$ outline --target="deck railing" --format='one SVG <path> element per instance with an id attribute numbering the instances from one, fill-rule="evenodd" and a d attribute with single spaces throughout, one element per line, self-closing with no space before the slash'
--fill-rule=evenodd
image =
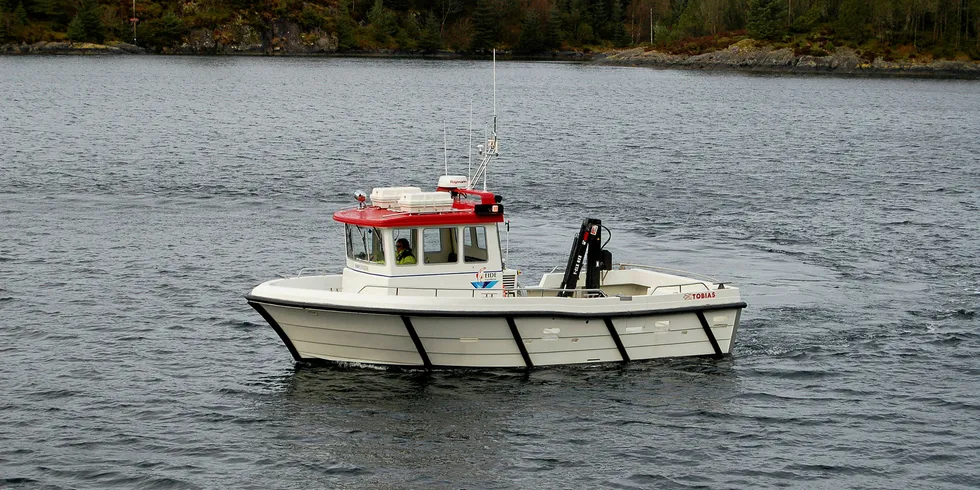
<path id="1" fill-rule="evenodd" d="M 396 286 L 365 285 L 358 291 L 359 295 L 366 290 L 373 289 L 394 290 L 396 296 L 402 295 L 401 292 L 431 292 L 433 297 L 439 297 L 440 291 L 445 295 L 449 293 L 468 293 L 471 297 L 476 298 L 478 294 L 489 297 L 499 294 L 503 297 L 513 297 L 518 296 L 539 297 L 548 297 L 544 293 L 554 293 L 554 297 L 563 292 L 571 292 L 573 298 L 591 298 L 608 296 L 600 289 L 571 289 L 549 288 L 518 288 L 505 290 L 501 289 L 432 288 Z M 453 294 L 452 297 L 459 297 L 459 294 Z"/>
<path id="2" fill-rule="evenodd" d="M 619 270 L 625 270 L 629 268 L 635 268 L 653 270 L 651 271 L 668 273 L 674 275 L 681 275 L 704 281 L 711 283 L 722 284 L 723 282 L 713 277 L 698 273 L 676 269 L 657 266 L 629 263 L 618 263 Z"/>
<path id="3" fill-rule="evenodd" d="M 659 289 L 676 288 L 678 293 L 683 292 L 683 286 L 695 286 L 699 285 L 704 287 L 706 290 L 710 291 L 711 289 L 709 285 L 703 282 L 694 282 L 679 284 L 663 285 L 654 287 L 649 293 L 651 295 L 655 294 Z"/>

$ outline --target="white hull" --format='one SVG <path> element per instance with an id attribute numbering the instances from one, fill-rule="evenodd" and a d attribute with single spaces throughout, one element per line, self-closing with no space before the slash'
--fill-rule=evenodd
<path id="1" fill-rule="evenodd" d="M 659 294 L 627 297 L 583 298 L 529 297 L 465 298 L 378 296 L 318 290 L 312 302 L 312 291 L 304 289 L 288 294 L 262 295 L 262 285 L 248 297 L 250 303 L 273 326 L 297 361 L 317 360 L 412 367 L 445 367 L 500 368 L 612 362 L 684 356 L 723 356 L 731 353 L 743 304 L 735 288 L 717 290 L 711 299 L 691 300 L 691 294 Z"/>

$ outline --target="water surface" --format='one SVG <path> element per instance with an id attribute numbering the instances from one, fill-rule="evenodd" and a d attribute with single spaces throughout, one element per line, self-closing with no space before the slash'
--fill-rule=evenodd
<path id="1" fill-rule="evenodd" d="M 301 270 L 340 270 L 342 230 L 329 216 L 351 202 L 351 191 L 386 185 L 434 186 L 443 166 L 443 127 L 453 171 L 465 173 L 471 109 L 477 141 L 493 107 L 489 63 L 469 61 L 135 57 L 0 57 L 0 425 L 0 486 L 67 488 L 316 488 L 862 487 L 974 488 L 980 486 L 979 400 L 980 216 L 980 86 L 977 82 L 773 77 L 539 63 L 498 63 L 496 84 L 502 156 L 490 172 L 489 186 L 504 196 L 511 222 L 510 261 L 532 281 L 564 260 L 582 217 L 598 217 L 611 228 L 614 259 L 703 272 L 738 283 L 748 304 L 733 358 L 665 360 L 618 366 L 555 368 L 521 372 L 399 372 L 295 365 L 276 336 L 242 297 L 261 281 Z"/>

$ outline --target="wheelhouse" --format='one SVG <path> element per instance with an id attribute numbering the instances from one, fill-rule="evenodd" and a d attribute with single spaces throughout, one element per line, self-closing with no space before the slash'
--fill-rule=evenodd
<path id="1" fill-rule="evenodd" d="M 503 222 L 503 206 L 500 197 L 489 192 L 455 188 L 439 187 L 436 192 L 421 192 L 417 187 L 375 188 L 371 195 L 371 204 L 334 213 L 334 220 L 345 224 L 346 264 L 344 271 L 344 290 L 359 293 L 404 295 L 411 289 L 421 294 L 425 291 L 437 289 L 472 295 L 474 289 L 499 290 L 502 286 L 500 279 L 505 267 L 502 257 L 498 224 Z"/>

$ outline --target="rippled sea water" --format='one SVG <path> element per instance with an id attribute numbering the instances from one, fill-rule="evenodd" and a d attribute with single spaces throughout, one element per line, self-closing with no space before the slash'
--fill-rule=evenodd
<path id="1" fill-rule="evenodd" d="M 726 360 L 681 359 L 610 366 L 479 372 L 397 372 L 356 368 L 296 366 L 275 334 L 242 298 L 257 283 L 301 270 L 340 271 L 342 238 L 331 212 L 351 203 L 351 191 L 401 183 L 432 187 L 443 168 L 443 127 L 453 170 L 465 173 L 471 110 L 476 143 L 493 108 L 490 63 L 468 61 L 145 57 L 0 57 L 0 488 L 669 488 L 673 487 L 980 488 L 980 211 L 980 83 L 967 81 L 893 80 L 754 76 L 542 63 L 497 63 L 497 99 L 502 155 L 490 172 L 490 187 L 504 195 L 511 222 L 510 261 L 530 282 L 563 261 L 582 217 L 596 216 L 612 229 L 613 258 L 701 272 L 737 282 L 747 303 L 734 356 Z"/>

